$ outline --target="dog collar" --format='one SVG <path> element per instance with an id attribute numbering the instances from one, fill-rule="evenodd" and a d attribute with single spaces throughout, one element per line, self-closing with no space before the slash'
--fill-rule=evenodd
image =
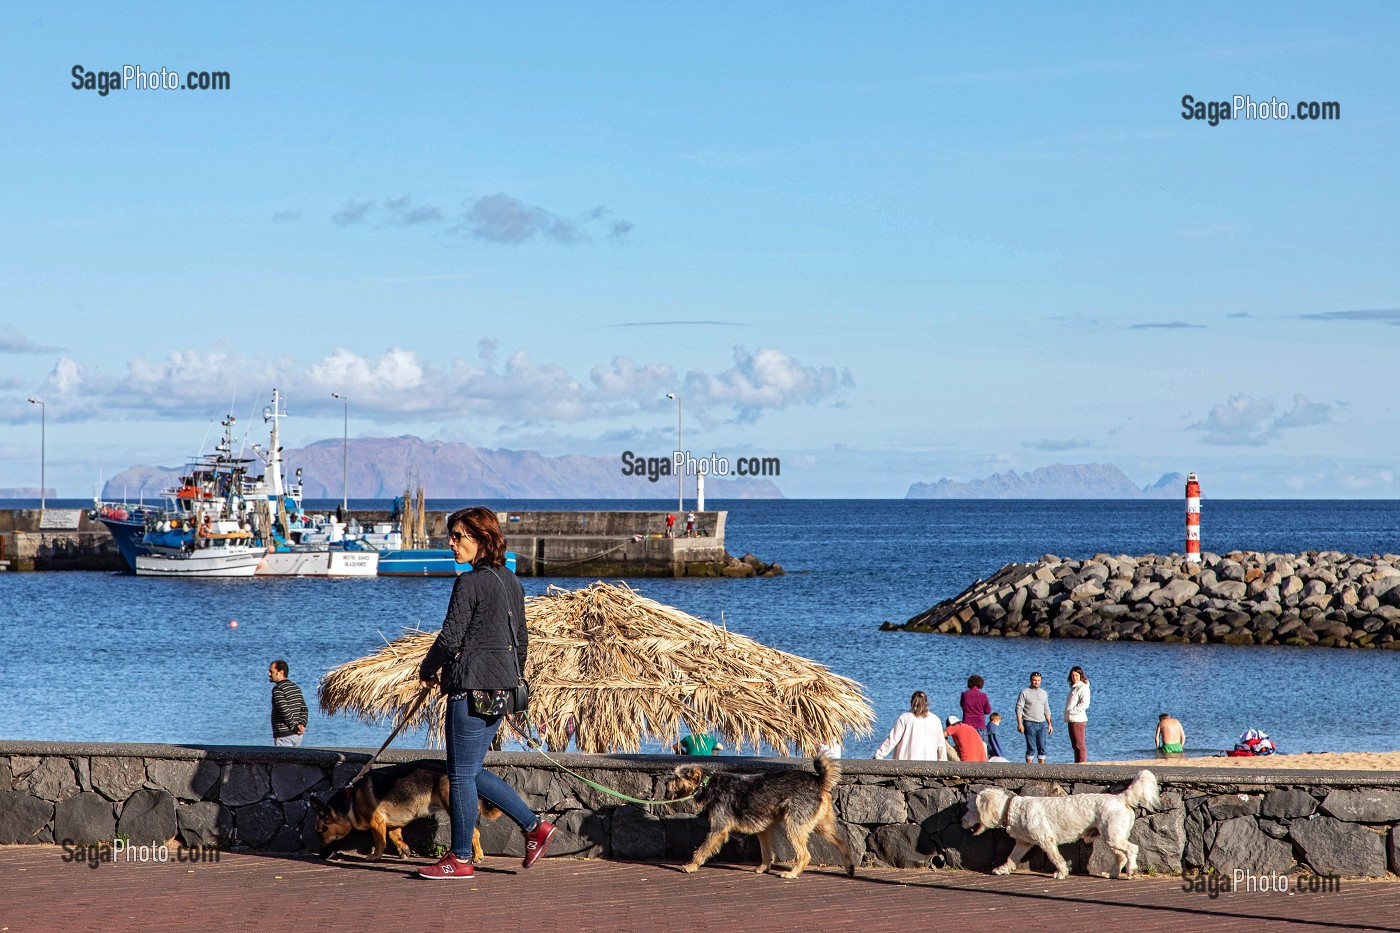
<path id="1" fill-rule="evenodd" d="M 1009 825 L 1009 813 L 1016 796 L 1009 796 L 1005 807 L 997 825 L 1000 828 L 1007 828 Z"/>

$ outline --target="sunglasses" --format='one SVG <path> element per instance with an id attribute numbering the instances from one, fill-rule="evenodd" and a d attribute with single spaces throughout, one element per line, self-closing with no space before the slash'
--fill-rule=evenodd
<path id="1" fill-rule="evenodd" d="M 449 533 L 449 540 L 454 543 L 459 542 L 470 537 L 467 533 L 454 531 Z"/>

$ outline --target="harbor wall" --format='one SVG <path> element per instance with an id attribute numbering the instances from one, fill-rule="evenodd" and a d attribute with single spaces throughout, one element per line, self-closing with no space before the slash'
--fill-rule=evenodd
<path id="1" fill-rule="evenodd" d="M 1286 554 L 1236 551 L 1225 554 L 1203 553 L 1201 563 L 1187 562 L 1180 555 L 1112 556 L 1100 553 L 1088 560 L 1069 560 L 1046 554 L 1034 563 L 1011 564 L 900 625 L 885 623 L 886 630 L 1007 637 L 1076 638 L 1115 640 L 1400 649 L 1400 554 L 1360 556 L 1331 551 Z"/>
<path id="2" fill-rule="evenodd" d="M 724 539 L 727 511 L 697 512 L 696 537 L 666 537 L 666 511 L 516 511 L 502 513 L 508 549 L 518 553 L 517 571 L 521 576 L 602 577 L 760 576 L 781 573 L 782 569 L 755 559 L 740 560 L 726 553 Z M 0 569 L 31 570 L 127 570 L 108 529 L 83 509 L 48 509 L 42 515 L 38 509 L 0 509 Z M 430 545 L 445 548 L 447 511 L 426 513 Z M 366 526 L 391 520 L 388 510 L 352 510 L 348 515 Z M 679 515 L 675 533 L 683 534 L 685 515 Z"/>
<path id="3" fill-rule="evenodd" d="M 0 843 L 107 843 L 119 834 L 133 846 L 162 844 L 278 852 L 316 851 L 319 844 L 310 800 L 342 787 L 368 758 L 369 750 L 63 743 L 0 741 Z M 1400 776 L 1394 773 L 1176 768 L 1153 768 L 1161 784 L 1161 809 L 1138 819 L 1131 838 L 1140 848 L 1138 869 L 1166 873 L 1230 872 L 1240 867 L 1259 875 L 1303 869 L 1322 876 L 1377 877 L 1400 874 Z M 1013 843 L 1000 829 L 972 837 L 960 825 L 968 800 L 982 787 L 1000 786 L 1030 797 L 1119 790 L 1138 773 L 1123 766 L 990 764 L 846 760 L 834 800 L 840 830 L 858 864 L 987 871 L 1005 860 Z M 563 773 L 535 752 L 495 752 L 486 763 L 522 795 L 527 804 L 560 827 L 549 854 L 647 862 L 688 860 L 706 833 L 705 819 L 668 805 L 640 806 L 616 800 Z M 591 780 L 639 799 L 661 799 L 677 756 L 563 754 L 556 759 Z M 523 855 L 521 832 L 504 817 L 481 825 L 482 844 L 490 860 Z M 1106 873 L 1111 857 L 1101 842 L 1068 844 L 1060 848 L 1075 872 Z M 801 760 L 724 757 L 685 761 L 730 769 L 761 771 L 811 765 Z M 450 825 L 419 820 L 404 837 L 421 854 L 448 841 Z M 758 863 L 757 841 L 748 836 L 731 839 L 717 860 Z M 384 763 L 442 757 L 441 751 L 386 751 Z M 835 849 L 813 836 L 814 864 L 839 864 Z M 1037 851 L 1031 868 L 1049 869 Z M 783 838 L 778 859 L 791 857 Z"/>

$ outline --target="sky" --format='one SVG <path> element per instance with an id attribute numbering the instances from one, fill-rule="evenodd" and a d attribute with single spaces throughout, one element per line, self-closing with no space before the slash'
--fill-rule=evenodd
<path id="1" fill-rule="evenodd" d="M 1400 498 L 1400 411 L 1394 386 L 1400 336 L 1399 8 L 1386 3 L 1190 5 L 718 4 L 45 4 L 14 2 L 0 7 L 0 243 L 0 487 L 37 487 L 41 468 L 60 497 L 90 496 L 99 479 L 137 463 L 175 466 L 212 442 L 219 418 L 233 412 L 255 443 L 274 386 L 286 396 L 285 444 L 351 437 L 406 435 L 555 454 L 670 454 L 680 418 L 685 448 L 696 455 L 780 457 L 779 488 L 792 497 L 902 497 L 910 484 L 1066 463 L 1114 462 L 1141 486 L 1168 472 L 1198 471 L 1207 498 Z M 1337 102 L 1339 120 L 1185 119 L 1184 95 L 1199 101 Z M 157 90 L 72 87 L 127 64 L 149 73 L 228 72 L 227 90 Z"/>

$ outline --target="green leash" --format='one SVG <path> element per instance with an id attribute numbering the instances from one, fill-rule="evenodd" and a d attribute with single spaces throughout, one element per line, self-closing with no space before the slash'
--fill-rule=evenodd
<path id="1" fill-rule="evenodd" d="M 694 799 L 699 790 L 704 788 L 710 782 L 710 775 L 706 773 L 695 793 L 682 797 L 670 799 L 651 800 L 636 798 L 612 789 L 589 779 L 565 766 L 546 753 L 537 740 L 530 736 L 522 734 L 514 725 L 507 720 L 509 727 L 526 746 L 538 752 L 556 767 L 588 786 L 603 793 L 628 802 L 641 805 L 655 805 L 680 803 Z"/>

